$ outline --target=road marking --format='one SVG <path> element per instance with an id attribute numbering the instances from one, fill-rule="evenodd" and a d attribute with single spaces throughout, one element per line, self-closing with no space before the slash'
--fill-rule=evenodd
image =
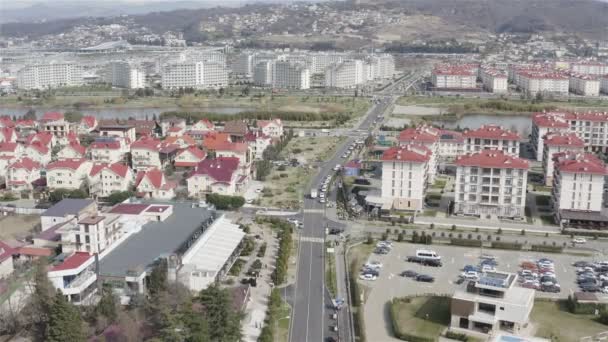
<path id="1" fill-rule="evenodd" d="M 312 213 L 323 214 L 324 212 L 324 210 L 322 209 L 304 209 L 304 213 Z"/>
<path id="2" fill-rule="evenodd" d="M 319 243 L 324 243 L 324 239 L 323 238 L 313 237 L 300 237 L 300 241 L 308 242 Z"/>

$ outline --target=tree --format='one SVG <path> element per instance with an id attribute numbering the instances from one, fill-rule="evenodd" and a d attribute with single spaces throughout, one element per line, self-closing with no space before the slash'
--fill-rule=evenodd
<path id="1" fill-rule="evenodd" d="M 36 111 L 33 109 L 29 109 L 22 118 L 24 120 L 36 120 Z"/>
<path id="2" fill-rule="evenodd" d="M 53 342 L 72 342 L 85 341 L 86 337 L 84 332 L 82 319 L 77 309 L 72 304 L 68 303 L 65 297 L 62 293 L 58 292 L 55 295 L 49 316 L 49 320 L 47 330 L 47 337 L 46 341 Z"/>
<path id="3" fill-rule="evenodd" d="M 80 189 L 71 190 L 65 189 L 56 189 L 50 193 L 48 198 L 51 203 L 56 203 L 60 201 L 65 198 L 84 198 L 88 197 L 85 191 L 84 191 Z"/>
<path id="4" fill-rule="evenodd" d="M 148 284 L 147 284 L 149 292 L 152 298 L 157 295 L 161 292 L 167 290 L 168 284 L 167 277 L 168 267 L 166 259 L 160 259 L 153 269 L 148 279 Z"/>
<path id="5" fill-rule="evenodd" d="M 206 289 L 201 291 L 197 299 L 205 309 L 205 314 L 208 324 L 209 337 L 211 341 L 237 341 L 241 339 L 240 320 L 240 314 L 233 309 L 229 293 L 226 289 L 220 289 L 217 285 L 213 284 Z"/>
<path id="6" fill-rule="evenodd" d="M 80 122 L 83 116 L 83 114 L 79 112 L 71 111 L 69 111 L 64 114 L 64 116 L 65 120 L 71 123 L 75 123 Z"/>
<path id="7" fill-rule="evenodd" d="M 111 288 L 112 287 L 104 286 L 101 294 L 101 298 L 96 308 L 96 312 L 98 316 L 100 315 L 108 319 L 108 323 L 115 323 L 118 318 L 118 303 L 115 296 Z"/>
<path id="8" fill-rule="evenodd" d="M 122 192 L 115 192 L 109 195 L 107 199 L 108 202 L 112 205 L 114 205 L 120 203 L 133 196 L 133 192 L 128 191 L 124 191 Z"/>
<path id="9" fill-rule="evenodd" d="M 32 296 L 32 322 L 34 326 L 34 332 L 35 340 L 46 341 L 46 328 L 49 320 L 49 316 L 53 302 L 55 291 L 47 276 L 47 267 L 48 265 L 46 259 L 41 258 L 36 261 L 34 268 L 35 268 L 34 281 L 35 282 L 34 289 Z"/>

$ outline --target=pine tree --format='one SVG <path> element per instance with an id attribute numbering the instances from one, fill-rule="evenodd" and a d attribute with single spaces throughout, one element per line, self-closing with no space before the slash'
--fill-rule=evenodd
<path id="1" fill-rule="evenodd" d="M 240 322 L 240 314 L 234 311 L 232 307 L 231 300 L 227 290 L 221 289 L 215 285 L 213 285 L 200 292 L 198 299 L 205 308 L 205 315 L 208 321 L 209 337 L 211 341 L 237 341 L 241 339 Z"/>
<path id="2" fill-rule="evenodd" d="M 117 321 L 118 313 L 116 297 L 113 293 L 111 288 L 105 286 L 102 290 L 101 298 L 96 308 L 97 314 L 107 318 L 109 323 L 114 323 Z"/>
<path id="3" fill-rule="evenodd" d="M 63 294 L 59 292 L 55 294 L 53 303 L 50 312 L 47 330 L 47 337 L 46 341 L 53 342 L 74 342 L 85 341 L 86 337 L 83 328 L 83 323 L 80 315 L 77 309 L 72 304 L 68 303 Z"/>
<path id="4" fill-rule="evenodd" d="M 32 308 L 33 314 L 32 321 L 34 325 L 34 332 L 35 340 L 46 341 L 46 329 L 48 322 L 51 309 L 53 305 L 53 298 L 55 294 L 55 291 L 47 276 L 47 261 L 42 258 L 37 261 L 36 260 L 34 280 L 35 283 L 34 292 L 32 296 Z"/>

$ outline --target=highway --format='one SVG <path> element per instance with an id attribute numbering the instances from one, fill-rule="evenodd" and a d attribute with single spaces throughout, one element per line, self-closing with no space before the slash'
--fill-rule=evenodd
<path id="1" fill-rule="evenodd" d="M 290 322 L 290 329 L 289 340 L 293 342 L 324 342 L 326 337 L 332 335 L 329 331 L 329 319 L 330 311 L 326 310 L 332 304 L 327 302 L 329 297 L 325 288 L 324 253 L 325 229 L 325 205 L 306 196 L 304 200 L 303 219 L 302 217 L 303 226 L 300 237 L 297 262 L 296 280 L 293 290 L 293 310 Z M 319 172 L 311 183 L 311 188 L 319 188 L 325 177 L 335 171 L 331 170 L 338 164 L 343 164 L 344 160 L 340 157 L 357 138 L 349 137 L 337 150 L 334 156 L 320 166 Z M 361 121 L 357 129 L 362 130 L 369 130 L 375 119 L 386 111 L 395 99 L 388 97 L 382 97 L 379 103 L 373 105 Z M 311 189 L 306 189 L 308 195 Z M 348 329 L 346 326 L 339 329 Z M 343 338 L 342 341 L 349 340 Z"/>

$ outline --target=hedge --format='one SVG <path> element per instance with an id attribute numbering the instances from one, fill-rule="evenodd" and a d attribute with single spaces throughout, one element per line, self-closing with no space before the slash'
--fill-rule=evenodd
<path id="1" fill-rule="evenodd" d="M 432 338 L 423 337 L 411 334 L 400 330 L 400 326 L 396 320 L 396 315 L 394 301 L 400 301 L 400 299 L 394 299 L 390 304 L 390 310 L 391 322 L 393 330 L 395 337 L 401 340 L 412 342 L 433 342 L 436 340 Z"/>
<path id="2" fill-rule="evenodd" d="M 213 193 L 211 194 L 207 194 L 206 199 L 207 202 L 215 206 L 219 210 L 235 210 L 241 207 L 245 204 L 245 199 L 240 196 L 232 196 L 222 195 Z"/>
<path id="3" fill-rule="evenodd" d="M 541 245 L 536 245 L 536 244 L 531 246 L 531 251 L 538 252 L 557 253 L 562 253 L 563 251 L 563 247 L 559 246 Z"/>
<path id="4" fill-rule="evenodd" d="M 589 315 L 594 315 L 596 310 L 602 311 L 607 309 L 607 304 L 591 303 L 580 303 L 576 298 L 569 295 L 565 301 L 564 299 L 566 309 L 572 314 Z"/>
<path id="5" fill-rule="evenodd" d="M 476 240 L 470 239 L 472 240 L 466 239 L 457 238 L 453 238 L 449 241 L 451 245 L 461 246 L 472 247 L 481 247 L 482 245 L 482 241 L 480 240 Z"/>
<path id="6" fill-rule="evenodd" d="M 608 231 L 579 231 L 575 229 L 568 229 L 564 230 L 564 234 L 570 235 L 570 234 L 578 236 L 597 237 L 608 237 Z"/>
<path id="7" fill-rule="evenodd" d="M 512 250 L 521 250 L 522 248 L 522 244 L 509 242 L 495 241 L 491 243 L 491 248 L 503 249 Z"/>
<path id="8" fill-rule="evenodd" d="M 462 333 L 458 333 L 448 330 L 445 335 L 445 337 L 450 339 L 462 341 L 466 342 L 469 340 L 469 336 L 466 336 L 468 335 Z"/>

